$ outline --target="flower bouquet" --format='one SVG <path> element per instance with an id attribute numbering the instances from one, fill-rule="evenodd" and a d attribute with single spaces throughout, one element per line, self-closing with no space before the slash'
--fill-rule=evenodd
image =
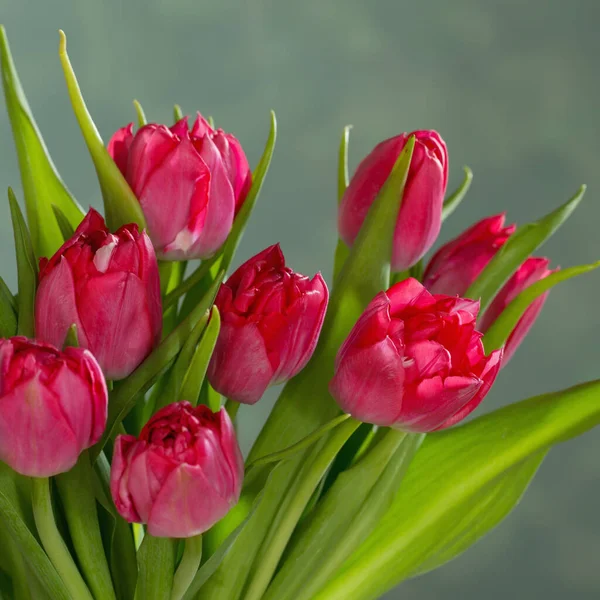
<path id="1" fill-rule="evenodd" d="M 532 326 L 552 286 L 598 267 L 600 263 L 559 269 L 533 254 L 566 220 L 583 197 L 583 186 L 569 201 L 533 223 L 517 227 L 498 214 L 474 224 L 424 262 L 443 225 L 467 193 L 473 175 L 467 168 L 462 186 L 447 195 L 448 151 L 441 135 L 427 129 L 393 136 L 373 148 L 349 181 L 347 162 L 349 127 L 343 133 L 338 157 L 338 239 L 332 281 L 293 272 L 277 243 L 230 269 L 268 170 L 277 137 L 274 113 L 263 156 L 252 171 L 239 140 L 199 114 L 191 120 L 176 105 L 172 124 L 149 123 L 137 101 L 137 126 L 125 125 L 104 144 L 85 105 L 61 32 L 59 55 L 72 108 L 96 170 L 105 212 L 82 211 L 55 169 L 21 88 L 4 31 L 0 29 L 2 81 L 20 167 L 26 219 L 11 188 L 8 192 L 17 261 L 18 287 L 14 292 L 0 279 L 0 597 L 21 600 L 365 600 L 377 598 L 405 579 L 430 571 L 459 555 L 500 522 L 518 502 L 550 448 L 600 423 L 600 380 L 525 400 L 462 423 L 479 405 Z M 286 383 L 249 456 L 244 461 L 237 442 L 239 404 L 255 405 L 272 384 Z"/>

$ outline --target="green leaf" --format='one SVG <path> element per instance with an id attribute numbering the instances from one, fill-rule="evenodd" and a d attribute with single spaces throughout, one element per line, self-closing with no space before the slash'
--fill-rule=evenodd
<path id="1" fill-rule="evenodd" d="M 349 135 L 353 125 L 346 125 L 344 128 L 339 148 L 338 159 L 338 204 L 340 203 L 345 191 L 349 184 L 348 155 Z"/>
<path id="2" fill-rule="evenodd" d="M 76 229 L 68 220 L 65 214 L 61 211 L 59 207 L 52 203 L 52 209 L 58 225 L 60 230 L 63 241 L 69 240 L 74 234 Z"/>
<path id="3" fill-rule="evenodd" d="M 136 370 L 116 388 L 110 399 L 107 424 L 102 440 L 92 448 L 90 452 L 93 461 L 96 458 L 110 437 L 115 433 L 118 426 L 135 404 L 137 399 L 150 388 L 152 384 L 173 362 L 183 347 L 190 334 L 212 305 L 224 274 L 221 272 L 208 292 L 190 315 L 175 328 Z"/>
<path id="4" fill-rule="evenodd" d="M 600 424 L 600 379 L 562 391 L 535 397 L 497 410 L 458 427 L 429 435 L 413 461 L 392 506 L 369 537 L 321 591 L 314 600 L 368 600 L 377 598 L 403 580 L 451 559 L 494 526 L 518 501 L 545 452 L 554 445 L 572 438 Z"/>
<path id="5" fill-rule="evenodd" d="M 73 600 L 51 562 L 42 548 L 25 523 L 19 515 L 18 511 L 5 493 L 3 489 L 0 489 L 0 520 L 4 528 L 18 547 L 31 571 L 39 580 L 45 590 L 53 600 Z"/>
<path id="6" fill-rule="evenodd" d="M 138 127 L 140 128 L 146 125 L 147 121 L 145 113 L 143 108 L 140 102 L 134 99 L 133 104 L 137 115 Z"/>
<path id="7" fill-rule="evenodd" d="M 204 381 L 206 372 L 220 331 L 220 319 L 219 312 L 216 306 L 212 306 L 208 323 L 197 346 L 193 356 L 188 364 L 188 368 L 182 383 L 179 394 L 179 400 L 187 400 L 195 406 L 197 405 L 202 385 Z"/>
<path id="8" fill-rule="evenodd" d="M 488 353 L 504 345 L 514 328 L 533 301 L 559 283 L 588 272 L 600 267 L 600 261 L 587 265 L 581 265 L 557 271 L 529 286 L 522 292 L 505 308 L 486 333 L 483 339 L 484 347 Z"/>
<path id="9" fill-rule="evenodd" d="M 182 384 L 190 366 L 191 360 L 195 353 L 199 341 L 206 328 L 210 313 L 208 309 L 198 321 L 186 340 L 168 376 L 165 384 L 162 388 L 161 394 L 157 401 L 156 410 L 168 405 L 179 400 Z"/>
<path id="10" fill-rule="evenodd" d="M 70 347 L 79 347 L 79 342 L 76 324 L 72 324 L 68 329 L 63 348 Z"/>
<path id="11" fill-rule="evenodd" d="M 69 471 L 61 474 L 55 478 L 58 487 L 70 533 L 82 573 L 94 597 L 109 600 L 114 600 L 115 596 L 109 568 L 103 548 L 93 484 L 93 473 L 88 453 L 84 452 L 80 456 L 76 465 Z"/>
<path id="12" fill-rule="evenodd" d="M 586 187 L 582 185 L 577 193 L 566 203 L 538 221 L 519 228 L 500 249 L 469 288 L 465 294 L 467 298 L 481 299 L 481 314 L 486 309 L 493 298 L 503 285 L 522 263 L 564 223 L 575 209 L 583 197 Z"/>
<path id="13" fill-rule="evenodd" d="M 14 237 L 17 262 L 18 284 L 18 335 L 34 338 L 34 324 L 35 300 L 37 285 L 37 266 L 32 244 L 26 224 L 19 206 L 12 189 L 8 188 L 8 194 Z"/>
<path id="14" fill-rule="evenodd" d="M 8 287 L 2 278 L 0 276 L 0 338 L 8 338 L 16 335 L 17 329 L 17 321 L 16 302 Z"/>
<path id="15" fill-rule="evenodd" d="M 103 196 L 106 219 L 109 228 L 114 231 L 124 224 L 137 223 L 142 230 L 147 226 L 139 203 L 118 167 L 109 154 L 87 108 L 67 53 L 67 44 L 66 37 L 63 31 L 59 31 L 60 36 L 59 55 L 65 77 L 67 88 L 73 109 L 96 170 Z"/>
<path id="16" fill-rule="evenodd" d="M 61 244 L 60 231 L 52 210 L 53 203 L 58 206 L 72 226 L 76 227 L 84 216 L 82 209 L 73 198 L 60 177 L 49 155 L 43 139 L 35 121 L 21 85 L 11 54 L 4 27 L 0 26 L 0 62 L 2 69 L 2 78 L 7 109 L 13 133 L 22 181 L 27 215 L 36 256 L 51 256 Z"/>
<path id="17" fill-rule="evenodd" d="M 135 598 L 139 600 L 170 600 L 175 566 L 175 548 L 173 539 L 152 537 L 147 532 L 138 551 L 138 561 L 139 575 Z"/>
<path id="18" fill-rule="evenodd" d="M 181 107 L 177 104 L 174 105 L 173 114 L 174 122 L 176 123 L 182 119 L 183 115 Z"/>
<path id="19" fill-rule="evenodd" d="M 318 345 L 310 362 L 302 372 L 287 383 L 250 454 L 249 460 L 280 450 L 300 440 L 339 414 L 339 409 L 330 397 L 327 386 L 332 376 L 337 350 L 368 303 L 380 291 L 388 288 L 394 229 L 414 145 L 414 137 L 410 137 L 391 174 L 371 207 L 330 298 L 329 306 Z M 209 584 L 218 588 L 211 600 L 237 600 L 247 577 L 263 565 L 254 562 L 275 523 L 274 518 L 286 496 L 286 492 L 297 479 L 302 466 L 317 459 L 321 444 L 280 465 L 265 488 L 263 501 L 228 557 Z M 233 515 L 223 520 L 233 519 L 240 517 Z"/>
<path id="20" fill-rule="evenodd" d="M 425 437 L 422 433 L 409 435 L 390 429 L 376 446 L 371 449 L 362 460 L 340 475 L 292 540 L 285 557 L 285 561 L 269 587 L 263 600 L 309 600 L 328 580 L 359 545 L 366 539 L 391 504 L 409 464 Z"/>
<path id="21" fill-rule="evenodd" d="M 443 204 L 442 215 L 442 221 L 449 217 L 456 209 L 465 197 L 471 185 L 473 177 L 473 173 L 469 167 L 465 166 L 463 170 L 465 174 L 463 181 L 459 187 L 447 198 L 445 200 Z"/>

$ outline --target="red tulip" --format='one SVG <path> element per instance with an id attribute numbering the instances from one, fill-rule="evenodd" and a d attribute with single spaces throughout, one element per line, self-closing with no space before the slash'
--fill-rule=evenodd
<path id="1" fill-rule="evenodd" d="M 529 286 L 546 277 L 554 271 L 548 269 L 549 258 L 529 257 L 518 269 L 498 293 L 482 317 L 480 325 L 481 331 L 485 333 L 507 306 L 523 291 Z M 543 307 L 549 292 L 546 292 L 531 303 L 511 333 L 504 347 L 503 366 L 508 362 L 535 322 Z"/>
<path id="2" fill-rule="evenodd" d="M 239 142 L 233 135 L 214 129 L 199 114 L 190 131 L 185 117 L 170 128 L 164 125 L 150 124 L 143 127 L 134 135 L 132 124 L 116 132 L 108 144 L 108 150 L 139 200 L 147 222 L 149 234 L 160 258 L 175 260 L 209 257 L 217 251 L 229 235 L 234 217 L 245 199 L 251 184 L 251 174 L 247 159 Z"/>
<path id="3" fill-rule="evenodd" d="M 475 280 L 516 229 L 514 224 L 504 227 L 505 213 L 489 217 L 478 222 L 454 239 L 441 247 L 432 258 L 425 271 L 423 279 L 423 284 L 431 293 L 463 296 L 469 287 Z"/>
<path id="4" fill-rule="evenodd" d="M 431 294 L 415 279 L 409 278 L 378 294 L 369 305 L 338 352 L 334 377 L 330 383 L 330 392 L 344 411 L 361 421 L 416 432 L 426 432 L 447 427 L 463 419 L 478 406 L 492 385 L 500 366 L 501 350 L 485 356 L 480 334 L 474 327 L 480 304 L 467 299 Z"/>
<path id="5" fill-rule="evenodd" d="M 221 316 L 221 329 L 208 371 L 209 381 L 216 390 L 233 400 L 248 404 L 256 403 L 270 384 L 286 381 L 298 373 L 307 363 L 314 351 L 323 322 L 328 301 L 328 289 L 320 274 L 315 275 L 312 280 L 305 276 L 295 273 L 288 267 L 278 244 L 264 250 L 246 262 L 221 286 L 215 301 Z"/>
<path id="6" fill-rule="evenodd" d="M 416 263 L 432 246 L 440 231 L 442 209 L 448 174 L 448 157 L 445 143 L 436 131 L 425 130 L 402 134 L 381 142 L 359 165 L 341 201 L 338 218 L 338 226 L 341 238 L 348 246 L 352 245 L 372 204 L 389 175 L 396 161 L 410 136 L 414 135 L 416 139 L 413 154 L 395 229 L 393 252 L 391 264 L 394 271 L 403 271 Z"/>
<path id="7" fill-rule="evenodd" d="M 75 464 L 80 454 L 99 440 L 106 426 L 108 398 L 106 386 L 100 367 L 89 351 L 70 347 L 61 352 L 49 345 L 19 337 L 0 339 L 0 459 L 21 474 L 34 477 L 49 477 L 70 470 Z"/>
<path id="8" fill-rule="evenodd" d="M 214 414 L 208 407 L 201 405 L 195 408 L 189 402 L 179 402 L 167 406 L 156 413 L 144 427 L 138 439 L 130 435 L 121 435 L 116 438 L 111 473 L 111 491 L 117 510 L 127 521 L 147 524 L 147 530 L 152 536 L 182 538 L 195 536 L 205 531 L 224 516 L 239 500 L 243 477 L 243 460 L 230 419 L 224 408 Z"/>
<path id="9" fill-rule="evenodd" d="M 44 258 L 40 262 L 40 282 L 36 298 L 35 313 L 36 337 L 58 347 L 63 346 L 69 327 L 76 324 L 79 344 L 93 353 L 108 379 L 122 379 L 131 373 L 160 341 L 162 325 L 162 313 L 158 267 L 152 244 L 145 232 L 139 233 L 137 225 L 124 225 L 114 235 L 109 232 L 100 214 L 91 208 L 72 238 L 67 241 L 50 260 Z"/>

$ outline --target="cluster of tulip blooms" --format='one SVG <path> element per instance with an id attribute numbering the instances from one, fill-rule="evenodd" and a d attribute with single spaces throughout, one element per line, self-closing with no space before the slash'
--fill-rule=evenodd
<path id="1" fill-rule="evenodd" d="M 27 107 L 2 30 L 1 49 L 5 96 L 20 160 L 28 224 L 9 191 L 18 267 L 18 295 L 0 281 L 0 520 L 5 528 L 0 555 L 0 595 L 15 598 L 127 599 L 200 598 L 224 600 L 374 598 L 404 578 L 437 566 L 462 551 L 513 507 L 536 468 L 523 475 L 517 466 L 537 461 L 553 443 L 596 424 L 600 418 L 597 382 L 558 394 L 553 402 L 514 405 L 516 413 L 497 412 L 441 434 L 424 435 L 454 426 L 476 409 L 535 321 L 552 285 L 598 265 L 551 270 L 548 259 L 529 256 L 567 217 L 583 194 L 523 230 L 506 224 L 504 213 L 485 218 L 440 248 L 425 265 L 422 260 L 438 238 L 442 222 L 465 196 L 472 175 L 445 201 L 449 154 L 440 134 L 426 129 L 381 141 L 362 161 L 349 183 L 347 179 L 347 130 L 340 149 L 339 239 L 331 295 L 321 274 L 309 278 L 290 269 L 278 244 L 271 245 L 224 278 L 267 171 L 275 140 L 275 118 L 264 155 L 253 175 L 239 140 L 199 114 L 192 123 L 178 111 L 173 126 L 148 123 L 138 103 L 139 129 L 127 124 L 104 146 L 87 112 L 61 37 L 60 55 L 72 104 L 98 174 L 107 220 L 92 208 L 84 215 L 56 173 Z M 245 465 L 236 437 L 237 406 L 257 403 L 270 386 L 289 381 Z M 416 535 L 390 524 L 399 510 L 433 527 Z M 494 502 L 505 502 L 466 545 L 464 529 Z M 445 489 L 432 489 L 447 476 L 423 476 L 456 455 L 466 470 L 450 469 Z M 507 437 L 507 426 L 545 410 L 539 424 Z M 508 492 L 489 498 L 484 491 L 504 481 Z M 571 421 L 551 416 L 569 402 Z M 423 482 L 427 501 L 415 494 L 411 480 Z M 439 506 L 460 510 L 441 520 Z M 417 512 L 435 501 L 442 503 L 423 516 Z M 406 556 L 416 556 L 417 563 L 402 566 Z"/>

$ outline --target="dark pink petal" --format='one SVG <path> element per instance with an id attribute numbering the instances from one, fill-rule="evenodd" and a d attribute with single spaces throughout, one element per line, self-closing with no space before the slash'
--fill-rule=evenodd
<path id="1" fill-rule="evenodd" d="M 118 130 L 115 133 L 110 140 L 107 147 L 108 152 L 115 162 L 123 175 L 126 176 L 129 150 L 134 137 L 133 132 L 133 122 L 128 125 Z"/>

